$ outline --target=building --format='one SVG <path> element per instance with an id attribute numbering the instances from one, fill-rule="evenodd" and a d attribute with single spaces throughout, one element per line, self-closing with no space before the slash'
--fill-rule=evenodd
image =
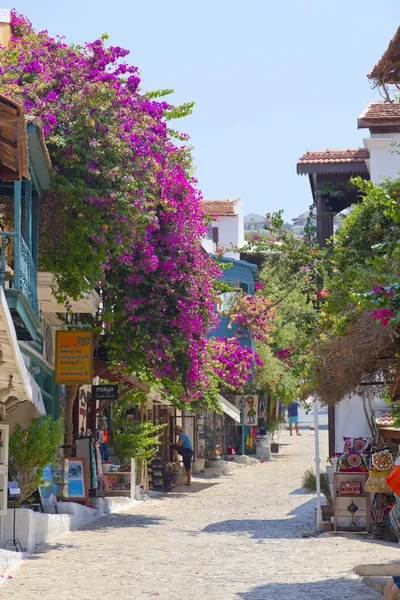
<path id="1" fill-rule="evenodd" d="M 321 246 L 334 234 L 334 215 L 348 208 L 358 201 L 357 188 L 351 185 L 350 178 L 359 175 L 378 184 L 385 178 L 398 178 L 400 169 L 400 155 L 398 150 L 400 142 L 400 103 L 396 102 L 370 102 L 358 118 L 358 129 L 369 129 L 369 136 L 363 140 L 364 148 L 318 151 L 309 151 L 301 157 L 297 165 L 297 173 L 308 175 L 313 198 L 316 204 L 318 241 Z M 359 437 L 372 435 L 365 414 L 365 405 L 358 395 L 329 408 L 330 456 L 342 450 L 344 436 L 350 435 Z M 376 397 L 367 408 L 370 416 L 379 409 L 384 407 L 384 402 Z M 335 193 L 330 195 L 330 190 L 335 190 Z M 341 189 L 341 194 L 336 193 Z"/>
<path id="2" fill-rule="evenodd" d="M 208 238 L 202 242 L 207 252 L 211 253 L 215 252 L 217 246 L 227 248 L 233 246 L 234 250 L 231 252 L 228 251 L 225 255 L 231 258 L 240 259 L 240 254 L 236 249 L 245 246 L 245 241 L 242 202 L 239 197 L 238 199 L 210 200 L 205 200 L 204 205 L 206 212 L 213 220 L 210 225 L 210 232 Z"/>
<path id="3" fill-rule="evenodd" d="M 29 350 L 35 346 L 40 325 L 40 312 L 37 291 L 39 232 L 39 208 L 41 196 L 50 186 L 50 160 L 44 141 L 41 121 L 37 119 L 27 119 L 22 105 L 4 96 L 0 96 L 0 126 L 2 131 L 0 169 L 1 204 L 0 211 L 2 226 L 0 233 L 1 251 L 0 274 L 0 339 L 2 358 L 0 369 L 0 398 L 1 420 L 12 428 L 17 424 L 27 427 L 33 418 L 46 414 L 46 405 L 53 402 L 54 389 L 51 382 L 47 388 L 46 381 L 39 381 L 36 372 L 30 365 Z"/>
<path id="4" fill-rule="evenodd" d="M 225 455 L 229 446 L 235 447 L 241 452 L 241 439 L 251 437 L 253 443 L 250 445 L 255 448 L 255 439 L 257 428 L 243 427 L 241 416 L 241 403 L 237 404 L 235 394 L 225 394 L 220 399 L 222 414 L 217 414 L 207 410 L 197 415 L 194 422 L 190 421 L 191 413 L 182 413 L 183 426 L 190 437 L 194 433 L 197 468 L 202 468 L 206 459 L 211 460 Z M 244 245 L 244 222 L 242 214 L 241 199 L 234 201 L 230 200 L 206 201 L 205 205 L 208 214 L 215 216 L 211 226 L 209 239 L 203 241 L 203 247 L 212 255 L 218 244 L 226 248 L 231 244 L 239 248 Z M 241 290 L 246 294 L 252 295 L 255 291 L 255 284 L 259 281 L 258 270 L 257 266 L 241 259 L 238 251 L 225 253 L 221 260 L 230 266 L 222 272 L 221 279 L 233 287 Z M 218 327 L 210 333 L 210 337 L 225 338 L 237 337 L 237 325 L 230 322 L 229 316 L 225 314 L 236 291 L 221 294 L 218 309 L 220 320 Z M 254 343 L 250 335 L 241 335 L 238 339 L 242 346 L 253 348 Z"/>
<path id="5" fill-rule="evenodd" d="M 255 231 L 259 232 L 263 232 L 268 222 L 266 218 L 260 215 L 254 213 L 250 213 L 244 217 L 244 228 L 245 232 Z"/>

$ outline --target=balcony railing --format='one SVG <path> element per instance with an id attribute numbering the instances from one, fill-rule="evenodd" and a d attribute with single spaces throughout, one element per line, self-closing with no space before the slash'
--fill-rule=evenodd
<path id="1" fill-rule="evenodd" d="M 30 250 L 21 234 L 0 231 L 1 245 L 0 284 L 5 290 L 12 289 L 22 293 L 28 301 L 36 317 L 39 317 L 39 310 L 37 290 L 37 270 Z M 6 250 L 7 240 L 13 240 L 14 259 L 13 264 L 13 270 L 6 265 Z"/>

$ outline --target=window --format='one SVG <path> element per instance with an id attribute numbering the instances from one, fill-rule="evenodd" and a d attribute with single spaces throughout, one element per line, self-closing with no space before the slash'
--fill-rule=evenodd
<path id="1" fill-rule="evenodd" d="M 219 239 L 218 231 L 218 227 L 212 227 L 212 239 L 214 243 L 218 243 Z"/>

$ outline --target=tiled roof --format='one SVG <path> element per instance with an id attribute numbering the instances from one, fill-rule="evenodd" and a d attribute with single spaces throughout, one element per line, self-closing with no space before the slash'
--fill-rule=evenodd
<path id="1" fill-rule="evenodd" d="M 235 216 L 236 214 L 234 210 L 233 201 L 231 200 L 204 200 L 205 209 L 207 214 L 211 215 L 222 216 Z"/>
<path id="2" fill-rule="evenodd" d="M 368 78 L 375 80 L 377 85 L 381 85 L 398 83 L 400 78 L 400 67 L 399 63 L 400 53 L 400 28 L 399 26 L 387 49 L 378 63 L 368 75 Z"/>
<path id="3" fill-rule="evenodd" d="M 345 163 L 360 163 L 365 162 L 365 160 L 369 158 L 369 151 L 364 148 L 356 148 L 352 149 L 346 149 L 340 150 L 328 149 L 324 151 L 308 151 L 299 159 L 298 164 L 301 165 L 308 165 L 332 163 L 336 163 L 340 164 Z"/>
<path id="4" fill-rule="evenodd" d="M 385 102 L 381 101 L 368 104 L 368 105 L 358 119 L 358 128 L 363 128 L 375 125 L 387 125 L 400 124 L 400 102 Z"/>

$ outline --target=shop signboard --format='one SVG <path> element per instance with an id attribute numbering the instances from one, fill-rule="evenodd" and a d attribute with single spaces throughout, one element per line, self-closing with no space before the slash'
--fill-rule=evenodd
<path id="1" fill-rule="evenodd" d="M 92 397 L 94 400 L 105 401 L 118 401 L 118 385 L 108 385 L 104 384 L 102 385 L 92 385 Z"/>
<path id="2" fill-rule="evenodd" d="M 91 384 L 93 379 L 93 333 L 86 330 L 76 330 L 72 331 L 56 331 L 56 356 L 55 383 L 64 385 L 77 384 Z"/>

